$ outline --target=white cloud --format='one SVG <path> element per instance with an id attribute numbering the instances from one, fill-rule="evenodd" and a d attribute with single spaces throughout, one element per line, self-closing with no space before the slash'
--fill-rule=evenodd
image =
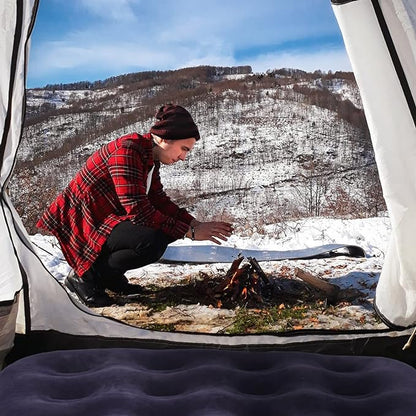
<path id="1" fill-rule="evenodd" d="M 302 69 L 311 72 L 315 70 L 332 71 L 340 70 L 351 71 L 351 68 L 348 57 L 344 49 L 330 49 L 311 52 L 288 52 L 263 54 L 249 59 L 237 60 L 220 46 L 210 48 L 206 45 L 202 45 L 198 50 L 184 46 L 179 49 L 166 49 L 147 47 L 137 43 L 129 42 L 101 45 L 92 44 L 92 45 L 76 46 L 70 43 L 56 42 L 48 45 L 46 52 L 40 57 L 32 59 L 30 69 L 40 74 L 50 74 L 60 70 L 73 71 L 75 80 L 81 79 L 74 74 L 85 72 L 90 72 L 93 68 L 103 70 L 110 76 L 140 70 L 173 69 L 192 66 L 205 65 L 230 66 L 239 65 L 251 65 L 254 72 L 265 72 L 266 70 L 286 67 Z"/>
<path id="2" fill-rule="evenodd" d="M 211 0 L 202 6 L 198 1 L 182 0 L 175 0 L 175 2 L 166 1 L 163 8 L 159 8 L 153 12 L 158 30 L 157 37 L 164 41 L 171 39 L 183 41 L 219 37 L 238 47 L 254 46 L 264 44 L 279 44 L 290 41 L 331 35 L 338 30 L 330 5 L 329 0 L 298 0 L 294 1 L 284 0 L 253 0 Z"/>
<path id="3" fill-rule="evenodd" d="M 136 44 L 125 42 L 126 43 L 104 44 L 75 45 L 71 42 L 50 42 L 47 46 L 45 51 L 40 55 L 34 55 L 30 61 L 30 70 L 46 74 L 54 72 L 54 70 L 66 70 L 81 71 L 93 68 L 97 70 L 105 69 L 111 72 L 115 75 L 124 68 L 140 67 L 144 63 L 148 63 L 142 67 L 152 67 L 153 65 L 157 67 L 168 66 L 175 60 L 174 52 L 154 50 L 150 48 L 143 48 Z"/>
<path id="4" fill-rule="evenodd" d="M 32 44 L 30 72 L 39 79 L 43 75 L 58 74 L 59 70 L 72 71 L 75 80 L 87 79 L 83 74 L 88 73 L 88 79 L 93 80 L 94 72 L 111 75 L 135 71 L 172 69 L 197 65 L 251 65 L 255 71 L 261 72 L 269 68 L 294 67 L 311 70 L 318 69 L 344 69 L 348 60 L 343 49 L 312 52 L 287 51 L 291 47 L 297 47 L 297 42 L 310 42 L 339 34 L 328 0 L 301 0 L 291 1 L 259 0 L 255 2 L 246 0 L 211 0 L 202 4 L 195 0 L 166 0 L 162 3 L 137 0 L 80 0 L 74 3 L 88 12 L 88 16 L 83 15 L 85 22 L 78 20 L 77 30 L 58 31 L 60 41 Z M 264 53 L 264 50 L 280 50 L 286 48 L 286 52 Z"/>
<path id="5" fill-rule="evenodd" d="M 144 47 L 137 44 L 128 42 L 102 45 L 76 46 L 62 42 L 56 42 L 48 45 L 47 50 L 42 56 L 31 60 L 29 69 L 41 76 L 51 75 L 58 71 L 65 71 L 69 74 L 73 74 L 73 81 L 86 79 L 95 80 L 103 76 L 90 78 L 94 72 L 98 72 L 106 77 L 134 71 L 149 70 L 174 69 L 202 65 L 232 66 L 239 65 L 251 65 L 254 72 L 265 72 L 266 70 L 286 67 L 295 68 L 313 72 L 314 70 L 333 71 L 339 70 L 352 71 L 346 51 L 342 49 L 331 49 L 312 52 L 288 52 L 264 54 L 250 59 L 237 60 L 229 53 L 224 52 L 220 47 L 214 48 L 201 47 L 198 51 L 184 47 L 180 49 L 165 49 Z"/>
<path id="6" fill-rule="evenodd" d="M 311 52 L 287 52 L 261 55 L 250 62 L 254 72 L 264 72 L 268 69 L 291 68 L 301 69 L 310 72 L 317 70 L 327 71 L 330 70 L 334 71 L 338 70 L 347 71 L 352 71 L 348 55 L 344 49 L 330 49 Z"/>
<path id="7" fill-rule="evenodd" d="M 140 4 L 140 2 L 136 0 L 78 0 L 80 1 L 79 5 L 93 15 L 94 15 L 106 20 L 113 20 L 113 21 L 130 23 L 136 21 L 136 18 L 134 10 L 134 6 Z"/>

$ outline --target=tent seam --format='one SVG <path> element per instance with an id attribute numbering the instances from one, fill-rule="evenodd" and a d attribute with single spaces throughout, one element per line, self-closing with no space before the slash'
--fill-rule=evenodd
<path id="1" fill-rule="evenodd" d="M 0 172 L 3 167 L 4 157 L 7 139 L 10 130 L 11 124 L 11 115 L 12 111 L 13 95 L 16 71 L 18 52 L 20 46 L 22 34 L 23 10 L 23 3 L 18 0 L 16 0 L 16 18 L 14 38 L 12 55 L 11 62 L 11 70 L 9 82 L 9 89 L 8 100 L 7 113 L 5 118 L 5 122 L 3 131 L 2 140 L 0 144 Z M 2 185 L 2 194 L 4 188 Z"/>
<path id="2" fill-rule="evenodd" d="M 379 0 L 371 0 L 372 5 L 374 9 L 381 30 L 394 67 L 404 94 L 413 122 L 416 128 L 416 106 L 407 78 L 396 49 L 391 34 L 389 30 L 381 8 Z"/>
<path id="3" fill-rule="evenodd" d="M 39 0 L 35 0 L 32 9 L 32 14 L 30 23 L 28 29 L 26 39 L 24 45 L 24 53 L 25 57 L 24 62 L 28 62 L 28 51 L 27 44 L 31 36 L 34 26 L 39 5 Z M 24 87 L 23 98 L 21 126 L 18 144 L 14 153 L 13 160 L 13 166 L 14 167 L 16 162 L 18 150 L 20 146 L 22 140 L 23 132 L 23 126 L 25 121 L 26 111 L 26 89 Z M 15 168 L 12 168 L 9 173 L 5 180 L 1 190 L 2 194 L 4 192 L 11 177 Z M 3 163 L 4 156 L 5 144 L 5 140 L 4 139 L 4 147 L 3 152 L 0 151 L 0 171 Z M 25 64 L 24 71 L 24 86 L 26 87 L 27 71 L 27 67 Z M 17 3 L 20 4 L 19 0 L 17 0 Z M 23 25 L 21 18 L 21 23 L 23 27 Z"/>

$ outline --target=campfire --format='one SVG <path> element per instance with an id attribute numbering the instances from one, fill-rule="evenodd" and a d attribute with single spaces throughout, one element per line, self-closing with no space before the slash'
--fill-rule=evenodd
<path id="1" fill-rule="evenodd" d="M 247 263 L 243 264 L 244 257 L 238 257 L 232 264 L 226 275 L 207 290 L 208 296 L 216 307 L 232 308 L 238 305 L 249 307 L 265 307 L 284 302 L 294 304 L 299 301 L 311 301 L 324 300 L 329 304 L 336 304 L 343 301 L 350 301 L 362 295 L 359 291 L 352 289 L 343 289 L 299 268 L 294 268 L 294 277 L 268 277 L 254 257 L 247 257 Z"/>
<path id="2" fill-rule="evenodd" d="M 266 275 L 255 258 L 250 257 L 246 258 L 249 262 L 240 267 L 245 257 L 238 257 L 232 264 L 222 281 L 213 289 L 211 294 L 217 301 L 217 307 L 227 304 L 243 304 L 253 306 L 263 305 L 268 302 L 272 294 L 273 288 L 272 282 Z"/>
<path id="3" fill-rule="evenodd" d="M 254 257 L 238 257 L 227 271 L 219 269 L 213 275 L 200 270 L 196 276 L 186 276 L 182 284 L 161 285 L 147 288 L 138 297 L 117 297 L 115 307 L 103 308 L 102 314 L 142 328 L 165 331 L 180 331 L 239 334 L 244 333 L 274 332 L 290 329 L 314 328 L 321 322 L 317 315 L 327 318 L 326 311 L 337 305 L 345 306 L 365 296 L 356 289 L 340 287 L 332 283 L 328 273 L 313 274 L 307 270 L 283 264 L 267 264 L 267 275 Z"/>

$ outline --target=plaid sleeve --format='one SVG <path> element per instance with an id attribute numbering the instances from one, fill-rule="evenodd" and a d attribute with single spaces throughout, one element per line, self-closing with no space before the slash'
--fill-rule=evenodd
<path id="1" fill-rule="evenodd" d="M 156 229 L 160 229 L 170 236 L 176 239 L 182 237 L 190 226 L 184 221 L 169 215 L 169 211 L 164 213 L 159 210 L 151 202 L 146 193 L 147 165 L 143 161 L 141 153 L 132 147 L 120 147 L 108 158 L 108 168 L 120 203 L 125 211 L 127 216 L 132 222 L 150 227 Z"/>

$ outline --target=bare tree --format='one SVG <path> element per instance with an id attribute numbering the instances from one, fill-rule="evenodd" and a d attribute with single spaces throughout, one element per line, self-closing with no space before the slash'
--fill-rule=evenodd
<path id="1" fill-rule="evenodd" d="M 322 176 L 309 176 L 302 175 L 302 179 L 299 184 L 293 187 L 295 198 L 299 206 L 299 209 L 305 211 L 306 214 L 310 216 L 320 216 L 323 203 L 328 187 L 328 183 L 326 178 Z"/>
<path id="2" fill-rule="evenodd" d="M 378 171 L 376 165 L 372 165 L 366 169 L 363 175 L 363 183 L 361 189 L 359 189 L 359 196 L 362 204 L 367 216 L 377 216 L 381 212 L 386 211 L 386 206 L 380 181 Z"/>

